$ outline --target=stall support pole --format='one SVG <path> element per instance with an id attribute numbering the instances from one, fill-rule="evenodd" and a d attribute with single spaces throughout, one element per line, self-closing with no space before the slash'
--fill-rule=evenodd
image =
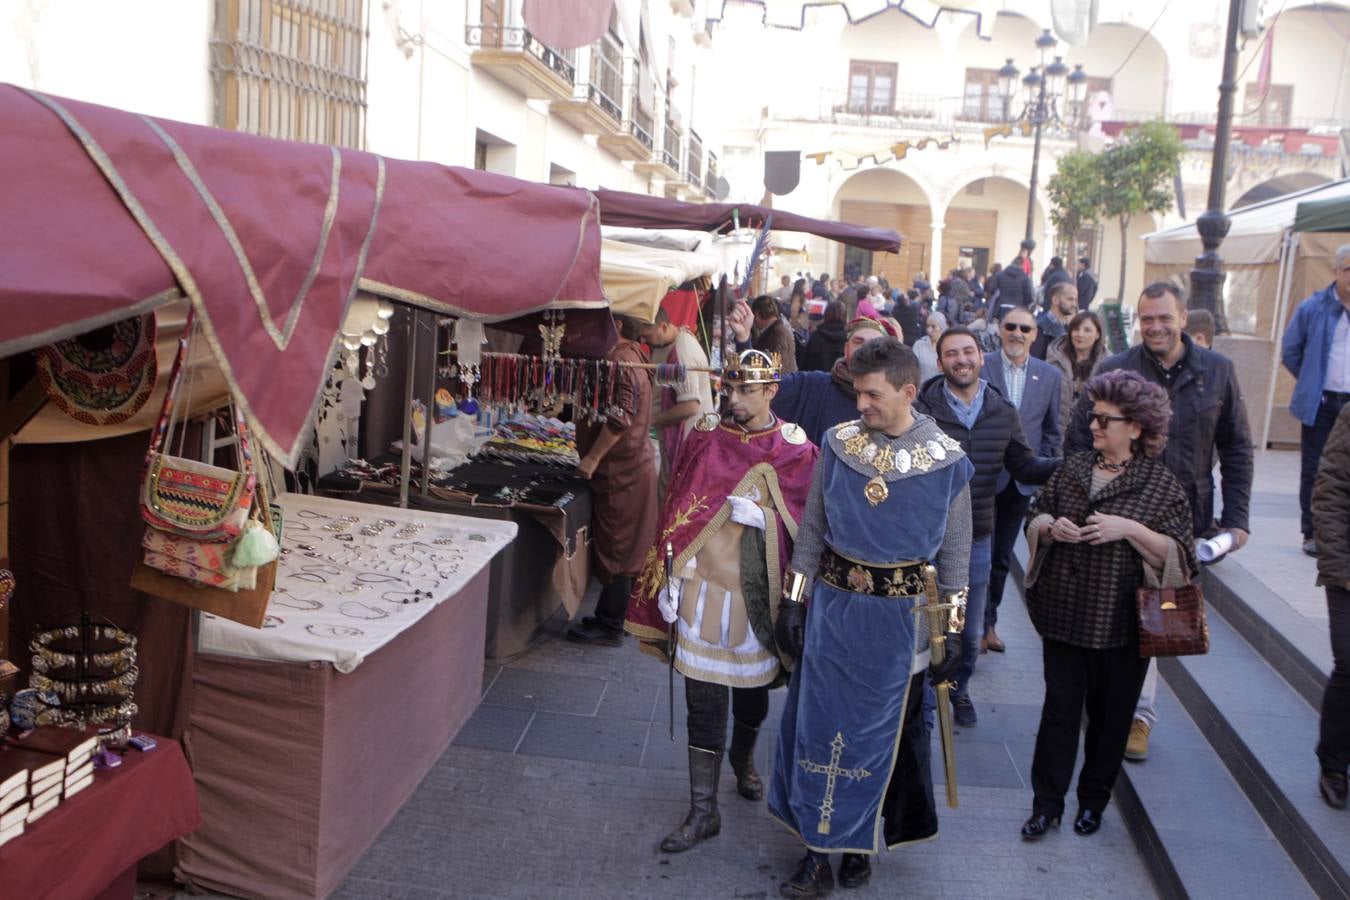
<path id="1" fill-rule="evenodd" d="M 409 308 L 407 361 L 405 381 L 403 435 L 399 497 L 399 506 L 404 509 L 408 508 L 411 467 L 412 447 L 412 421 L 419 310 Z M 429 423 L 426 433 L 429 437 Z"/>
<path id="2" fill-rule="evenodd" d="M 427 410 L 423 467 L 423 475 L 420 486 L 420 496 L 424 499 L 428 497 L 429 490 L 430 468 L 429 458 L 431 445 L 431 437 L 435 422 L 436 404 L 435 398 L 439 347 L 439 330 L 434 314 L 431 318 L 428 357 L 429 355 L 425 400 Z"/>

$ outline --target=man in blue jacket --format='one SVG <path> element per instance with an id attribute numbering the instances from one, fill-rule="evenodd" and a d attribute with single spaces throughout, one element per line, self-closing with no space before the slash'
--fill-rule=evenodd
<path id="1" fill-rule="evenodd" d="M 1326 288 L 1304 299 L 1295 311 L 1283 338 L 1282 359 L 1284 365 L 1297 380 L 1290 402 L 1290 411 L 1301 423 L 1301 470 L 1299 499 L 1304 552 L 1311 556 L 1316 555 L 1311 516 L 1311 493 L 1323 447 L 1342 406 L 1350 401 L 1350 243 L 1337 248 L 1333 263 L 1334 281 Z"/>

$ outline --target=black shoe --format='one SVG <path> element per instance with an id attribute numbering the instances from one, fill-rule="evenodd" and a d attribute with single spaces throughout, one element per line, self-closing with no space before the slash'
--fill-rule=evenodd
<path id="1" fill-rule="evenodd" d="M 952 698 L 953 716 L 955 724 L 962 727 L 975 727 L 978 723 L 978 718 L 972 700 L 967 696 L 962 695 Z"/>
<path id="2" fill-rule="evenodd" d="M 1021 834 L 1024 840 L 1031 841 L 1038 840 L 1046 834 L 1049 829 L 1053 828 L 1058 829 L 1060 825 L 1061 817 L 1057 816 L 1052 817 L 1042 814 L 1034 814 L 1022 825 Z"/>
<path id="3" fill-rule="evenodd" d="M 838 876 L 838 882 L 841 887 L 849 889 L 864 887 L 870 879 L 871 870 L 868 855 L 845 853 L 842 858 Z"/>
<path id="4" fill-rule="evenodd" d="M 1347 801 L 1347 777 L 1345 773 L 1322 770 L 1319 780 L 1319 789 L 1326 803 L 1334 809 L 1346 809 Z"/>
<path id="5" fill-rule="evenodd" d="M 602 646 L 620 646 L 623 638 L 623 633 L 621 629 L 617 629 L 602 622 L 594 616 L 583 618 L 578 624 L 571 627 L 566 633 L 567 640 L 577 643 Z"/>
<path id="6" fill-rule="evenodd" d="M 832 892 L 834 885 L 834 878 L 827 858 L 808 854 L 801 861 L 794 875 L 780 887 L 780 895 L 787 898 L 804 898 L 825 896 Z"/>
<path id="7" fill-rule="evenodd" d="M 1084 836 L 1089 836 L 1097 832 L 1101 826 L 1102 821 L 1100 812 L 1084 809 L 1079 812 L 1074 824 L 1074 833 Z"/>
<path id="8" fill-rule="evenodd" d="M 1302 546 L 1302 552 L 1306 555 L 1314 558 L 1318 558 L 1318 551 L 1316 541 L 1310 536 L 1303 539 Z"/>

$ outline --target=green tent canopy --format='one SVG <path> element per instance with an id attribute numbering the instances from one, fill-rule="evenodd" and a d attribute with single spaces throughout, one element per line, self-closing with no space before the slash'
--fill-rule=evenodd
<path id="1" fill-rule="evenodd" d="M 1350 231 L 1350 197 L 1343 196 L 1322 200 L 1302 202 L 1298 204 L 1292 230 L 1296 232 L 1335 232 Z"/>

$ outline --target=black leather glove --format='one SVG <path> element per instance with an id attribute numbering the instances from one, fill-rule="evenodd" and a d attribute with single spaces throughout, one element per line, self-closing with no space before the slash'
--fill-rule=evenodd
<path id="1" fill-rule="evenodd" d="M 947 632 L 944 637 L 944 658 L 940 663 L 934 662 L 929 665 L 929 673 L 934 684 L 939 684 L 952 678 L 961 662 L 961 635 L 956 632 Z"/>
<path id="2" fill-rule="evenodd" d="M 802 657 L 804 646 L 804 631 L 806 615 L 806 605 L 783 597 L 779 604 L 777 621 L 775 625 L 775 639 L 779 650 L 798 660 Z"/>

